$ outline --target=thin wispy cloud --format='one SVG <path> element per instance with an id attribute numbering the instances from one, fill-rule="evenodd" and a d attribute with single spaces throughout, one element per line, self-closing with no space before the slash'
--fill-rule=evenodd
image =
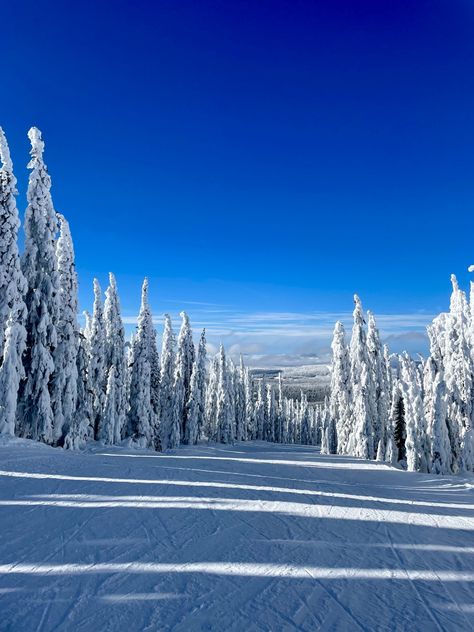
<path id="1" fill-rule="evenodd" d="M 352 312 L 318 311 L 305 312 L 301 311 L 288 312 L 264 311 L 247 312 L 230 309 L 215 309 L 211 307 L 190 311 L 191 322 L 197 339 L 201 330 L 205 328 L 211 354 L 223 343 L 231 356 L 244 355 L 250 364 L 260 366 L 292 366 L 304 363 L 327 363 L 330 359 L 330 346 L 335 323 L 339 319 L 345 324 L 348 340 L 352 325 Z M 413 353 L 425 353 L 427 349 L 426 327 L 433 318 L 432 314 L 422 312 L 386 314 L 374 315 L 383 341 L 388 343 L 392 351 L 399 352 L 405 349 Z M 163 320 L 161 313 L 153 318 L 160 339 Z M 124 316 L 124 322 L 128 328 L 136 326 L 137 316 Z M 173 311 L 172 316 L 175 329 L 179 328 L 180 322 L 179 313 Z M 193 319 L 193 311 L 198 318 Z"/>

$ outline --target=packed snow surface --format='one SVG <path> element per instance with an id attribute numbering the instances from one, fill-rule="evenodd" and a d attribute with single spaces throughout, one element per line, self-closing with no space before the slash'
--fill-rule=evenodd
<path id="1" fill-rule="evenodd" d="M 22 440 L 11 440 L 0 445 L 0 630 L 45 632 L 52 631 L 216 630 L 220 631 L 331 630 L 472 630 L 474 626 L 474 492 L 472 478 L 442 477 L 403 472 L 381 464 L 345 457 L 320 455 L 317 448 L 248 442 L 230 446 L 196 446 L 165 454 L 97 446 L 84 453 L 73 453 Z"/>

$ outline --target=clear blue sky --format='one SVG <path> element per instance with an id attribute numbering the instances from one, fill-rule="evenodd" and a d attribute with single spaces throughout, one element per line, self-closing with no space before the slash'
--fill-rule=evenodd
<path id="1" fill-rule="evenodd" d="M 451 271 L 466 285 L 468 264 L 473 263 L 474 153 L 474 4 L 468 0 L 436 1 L 216 1 L 17 1 L 1 4 L 1 49 L 2 53 L 0 122 L 9 139 L 21 188 L 25 191 L 29 125 L 37 125 L 43 132 L 55 206 L 69 218 L 75 242 L 83 308 L 91 304 L 91 280 L 96 274 L 105 286 L 108 270 L 116 272 L 125 314 L 131 317 L 138 311 L 140 279 L 150 276 L 152 303 L 157 314 L 186 307 L 195 323 L 214 322 L 216 337 L 238 345 L 244 336 L 235 338 L 236 317 L 250 331 L 256 323 L 311 323 L 297 345 L 284 345 L 276 324 L 271 343 L 254 342 L 254 353 L 312 351 L 314 312 L 328 312 L 328 327 L 334 315 L 351 310 L 354 290 L 376 314 L 431 314 L 447 307 Z M 241 347 L 251 353 L 248 339 Z"/>

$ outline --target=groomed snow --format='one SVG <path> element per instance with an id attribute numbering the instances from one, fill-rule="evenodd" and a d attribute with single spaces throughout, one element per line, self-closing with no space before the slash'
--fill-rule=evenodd
<path id="1" fill-rule="evenodd" d="M 0 631 L 175 631 L 376 630 L 472 630 L 474 617 L 474 478 L 440 477 L 403 472 L 377 463 L 336 456 L 321 456 L 316 448 L 251 442 L 229 446 L 196 446 L 165 454 L 96 446 L 85 453 L 73 453 L 18 439 L 0 445 Z"/>

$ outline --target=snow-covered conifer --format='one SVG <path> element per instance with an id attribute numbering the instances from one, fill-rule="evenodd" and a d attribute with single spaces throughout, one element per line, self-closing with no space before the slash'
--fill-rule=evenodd
<path id="1" fill-rule="evenodd" d="M 99 430 L 102 420 L 105 403 L 106 390 L 105 357 L 105 328 L 101 288 L 97 279 L 94 279 L 94 300 L 92 317 L 90 323 L 86 329 L 88 337 L 89 357 L 89 374 L 90 386 L 92 393 L 92 407 L 94 434 L 95 438 L 98 438 Z"/>
<path id="2" fill-rule="evenodd" d="M 345 332 L 342 322 L 338 321 L 335 326 L 332 344 L 332 361 L 331 380 L 330 403 L 329 401 L 330 415 L 336 424 L 337 448 L 339 453 L 343 454 L 347 453 L 349 436 L 351 431 L 351 388 L 349 355 L 345 340 Z"/>
<path id="3" fill-rule="evenodd" d="M 372 459 L 374 455 L 372 419 L 373 410 L 374 388 L 367 352 L 365 325 L 360 299 L 356 294 L 354 298 L 355 306 L 353 314 L 354 320 L 350 349 L 351 374 L 352 378 L 353 428 L 348 444 L 348 452 L 354 456 Z"/>
<path id="4" fill-rule="evenodd" d="M 14 435 L 18 389 L 23 373 L 22 355 L 25 349 L 26 339 L 25 323 L 26 319 L 26 307 L 24 300 L 26 289 L 26 282 L 22 272 L 17 244 L 18 230 L 20 225 L 15 198 L 17 194 L 16 183 L 8 146 L 2 128 L 0 128 L 0 160 L 2 164 L 0 170 L 0 364 L 0 435 Z"/>
<path id="5" fill-rule="evenodd" d="M 223 345 L 221 343 L 219 351 L 217 393 L 217 407 L 216 414 L 218 430 L 218 441 L 227 444 L 233 443 L 232 425 L 231 404 L 229 397 L 228 378 L 227 363 Z"/>
<path id="6" fill-rule="evenodd" d="M 117 411 L 116 394 L 116 388 L 115 365 L 111 365 L 108 376 L 106 392 L 106 397 L 103 416 L 101 425 L 99 429 L 99 434 L 98 439 L 107 445 L 113 444 L 115 440 L 115 435 L 117 423 L 116 418 Z"/>
<path id="7" fill-rule="evenodd" d="M 160 412 L 160 424 L 161 442 L 164 449 L 177 447 L 179 444 L 179 429 L 174 428 L 174 381 L 175 359 L 175 338 L 172 327 L 171 319 L 169 315 L 165 313 L 165 319 L 162 343 L 161 365 L 160 400 L 159 404 Z"/>
<path id="8" fill-rule="evenodd" d="M 64 437 L 68 432 L 76 411 L 78 374 L 77 369 L 77 361 L 79 329 L 77 320 L 78 300 L 78 283 L 76 270 L 73 244 L 69 226 L 64 216 L 57 214 L 60 228 L 59 237 L 56 246 L 56 253 L 59 278 L 59 320 L 57 324 L 58 343 L 54 356 L 55 371 L 53 377 L 52 400 L 54 415 L 54 441 L 63 443 Z"/>
<path id="9" fill-rule="evenodd" d="M 189 444 L 193 444 L 197 443 L 199 437 L 202 436 L 205 417 L 205 399 L 206 377 L 206 355 L 207 357 L 205 330 L 203 330 L 199 344 L 191 378 L 191 389 L 189 399 L 187 405 L 187 423 L 185 439 L 185 443 Z"/>
<path id="10" fill-rule="evenodd" d="M 254 413 L 255 417 L 256 439 L 261 440 L 264 438 L 265 409 L 265 388 L 263 379 L 260 379 L 258 384 L 257 393 L 257 399 L 255 405 Z"/>
<path id="11" fill-rule="evenodd" d="M 53 357 L 57 346 L 57 332 L 56 328 L 59 318 L 59 279 L 56 255 L 56 244 L 57 220 L 50 192 L 51 182 L 43 158 L 44 144 L 39 129 L 32 127 L 28 133 L 31 143 L 31 160 L 28 166 L 31 170 L 27 194 L 28 204 L 25 216 L 25 246 L 22 262 L 22 269 L 27 285 L 25 301 L 27 309 L 27 344 L 24 356 L 25 381 L 21 384 L 18 409 L 19 431 L 22 436 L 40 440 L 47 443 L 53 443 L 53 422 L 54 418 L 51 399 L 52 377 L 54 369 Z"/>
<path id="12" fill-rule="evenodd" d="M 110 272 L 109 277 L 109 286 L 105 292 L 106 296 L 104 310 L 105 342 L 105 365 L 104 369 L 110 382 L 110 368 L 114 367 L 113 376 L 115 383 L 113 390 L 113 400 L 116 406 L 113 417 L 115 421 L 114 436 L 113 443 L 120 442 L 125 423 L 127 409 L 125 339 L 125 333 L 121 314 L 120 303 L 115 276 Z M 107 392 L 112 391 L 108 384 Z"/>
<path id="13" fill-rule="evenodd" d="M 186 405 L 189 399 L 190 391 L 191 377 L 195 355 L 195 351 L 190 323 L 188 315 L 183 310 L 180 314 L 182 322 L 178 338 L 174 384 L 174 414 L 180 429 L 180 441 L 183 441 L 186 433 L 186 416 L 187 414 Z"/>
<path id="14" fill-rule="evenodd" d="M 134 439 L 143 447 L 155 447 L 156 421 L 152 404 L 151 379 L 153 350 L 156 346 L 156 338 L 151 311 L 148 300 L 148 279 L 145 278 L 142 288 L 141 306 L 138 321 L 137 330 L 132 343 L 130 378 L 129 409 L 128 414 L 129 418 L 128 425 Z"/>

